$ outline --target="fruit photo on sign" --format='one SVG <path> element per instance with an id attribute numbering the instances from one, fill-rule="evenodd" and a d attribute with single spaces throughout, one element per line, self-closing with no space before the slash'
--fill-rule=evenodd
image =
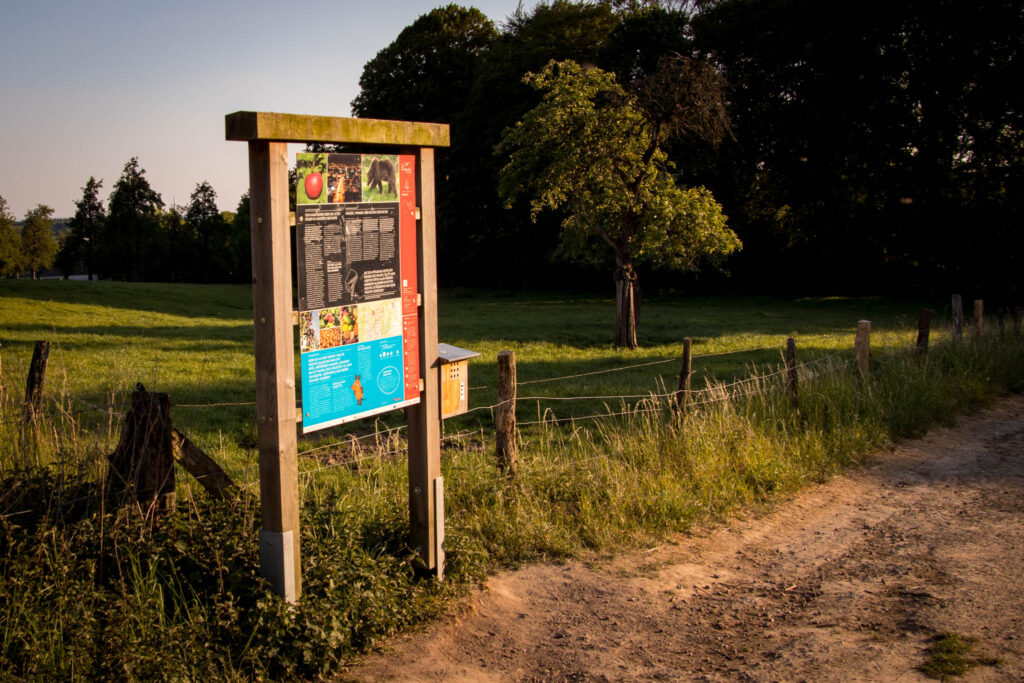
<path id="1" fill-rule="evenodd" d="M 325 187 L 324 179 L 327 173 L 327 155 L 322 153 L 298 153 L 296 159 L 296 204 L 308 204 L 327 203 L 328 195 Z"/>
<path id="2" fill-rule="evenodd" d="M 338 327 L 342 324 L 342 311 L 344 310 L 337 307 L 327 308 L 319 310 L 319 327 L 321 331 L 327 329 Z"/>
<path id="3" fill-rule="evenodd" d="M 355 343 L 359 341 L 358 311 L 356 306 L 351 306 L 346 308 L 341 308 L 341 322 L 342 344 L 348 344 Z"/>

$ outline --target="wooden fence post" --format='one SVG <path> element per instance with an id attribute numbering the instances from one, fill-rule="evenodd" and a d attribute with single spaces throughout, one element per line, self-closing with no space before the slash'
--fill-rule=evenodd
<path id="1" fill-rule="evenodd" d="M 869 374 L 870 370 L 870 340 L 871 322 L 866 320 L 861 320 L 858 323 L 855 341 L 855 351 L 856 363 L 859 371 L 862 378 L 866 378 Z"/>
<path id="2" fill-rule="evenodd" d="M 260 573 L 287 602 L 295 602 L 301 597 L 301 547 L 300 542 L 293 328 L 291 322 L 292 302 L 287 142 L 250 140 L 248 144 L 251 216 L 250 220 L 254 313 L 254 348 L 256 363 L 256 407 L 260 470 L 261 514 L 260 545 Z"/>
<path id="3" fill-rule="evenodd" d="M 172 452 L 171 427 L 169 415 L 170 405 L 168 394 L 151 392 L 140 389 L 132 393 L 131 407 L 125 417 L 118 445 L 114 453 L 109 456 L 110 467 L 108 478 L 116 488 L 122 488 L 132 493 L 136 500 L 147 505 L 155 504 L 156 512 L 168 512 L 175 508 L 175 481 Z"/>
<path id="4" fill-rule="evenodd" d="M 962 338 L 963 319 L 963 315 L 962 298 L 960 294 L 952 294 L 952 301 L 953 331 L 955 341 Z"/>
<path id="5" fill-rule="evenodd" d="M 434 150 L 431 146 L 412 149 L 417 159 L 417 199 L 420 210 L 417 248 L 419 288 L 423 304 L 419 308 L 420 370 L 425 384 L 418 403 L 405 409 L 408 431 L 409 457 L 408 461 L 410 528 L 410 542 L 418 553 L 424 569 L 436 571 L 439 578 L 443 575 L 443 549 L 440 544 L 443 534 L 444 519 L 443 498 L 437 495 L 441 478 L 441 432 L 440 365 L 438 350 L 438 321 Z"/>
<path id="6" fill-rule="evenodd" d="M 675 397 L 675 410 L 681 415 L 686 413 L 691 383 L 692 369 L 692 339 L 686 336 L 683 340 L 683 352 L 680 372 Z"/>
<path id="7" fill-rule="evenodd" d="M 922 355 L 927 353 L 928 349 L 930 332 L 930 322 L 934 311 L 930 309 L 921 309 L 919 314 L 918 329 L 918 333 L 916 343 L 916 349 L 918 353 Z"/>
<path id="8" fill-rule="evenodd" d="M 498 466 L 503 472 L 514 475 L 516 471 L 518 451 L 516 429 L 516 412 L 517 376 L 515 355 L 513 351 L 503 350 L 498 353 L 498 403 L 495 416 L 496 420 L 496 454 Z"/>
<path id="9" fill-rule="evenodd" d="M 50 346 L 50 341 L 36 341 L 26 383 L 23 417 L 24 424 L 34 423 L 40 413 L 42 405 L 42 392 L 44 383 Z"/>
<path id="10" fill-rule="evenodd" d="M 787 388 L 790 395 L 793 408 L 799 409 L 798 390 L 798 377 L 796 363 L 796 342 L 794 337 L 788 337 L 786 344 L 785 360 L 787 371 Z"/>
<path id="11" fill-rule="evenodd" d="M 974 336 L 977 338 L 982 338 L 984 331 L 984 305 L 983 300 L 975 298 L 973 308 L 973 322 Z"/>

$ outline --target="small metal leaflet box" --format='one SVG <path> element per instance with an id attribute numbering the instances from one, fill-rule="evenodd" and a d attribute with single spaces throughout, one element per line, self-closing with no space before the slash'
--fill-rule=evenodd
<path id="1" fill-rule="evenodd" d="M 468 411 L 468 359 L 479 356 L 479 353 L 444 343 L 438 343 L 438 351 L 440 366 L 441 400 L 441 418 L 445 419 Z"/>

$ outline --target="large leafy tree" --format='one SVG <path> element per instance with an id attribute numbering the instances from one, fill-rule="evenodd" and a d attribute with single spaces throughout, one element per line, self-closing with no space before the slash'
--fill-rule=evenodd
<path id="1" fill-rule="evenodd" d="M 40 204 L 26 214 L 21 231 L 22 266 L 31 272 L 32 278 L 36 279 L 38 272 L 52 265 L 56 254 L 58 246 L 53 234 L 53 208 Z"/>
<path id="2" fill-rule="evenodd" d="M 250 195 L 248 191 L 240 197 L 235 213 L 230 223 L 230 235 L 229 239 L 231 259 L 231 281 L 236 282 L 251 282 L 252 278 Z"/>
<path id="3" fill-rule="evenodd" d="M 8 207 L 7 201 L 0 195 L 0 277 L 15 277 L 22 271 L 22 264 L 21 236 L 14 226 L 15 220 Z"/>
<path id="4" fill-rule="evenodd" d="M 479 9 L 450 4 L 435 9 L 423 15 L 399 33 L 398 37 L 365 65 L 360 80 L 360 93 L 352 103 L 352 111 L 356 116 L 451 123 L 461 115 L 472 84 L 477 60 L 498 34 L 493 24 Z"/>
<path id="5" fill-rule="evenodd" d="M 145 170 L 140 167 L 136 157 L 132 157 L 126 164 L 109 198 L 107 219 L 102 241 L 103 256 L 102 269 L 107 276 L 136 281 L 159 275 L 161 266 L 160 212 L 164 205 L 160 194 L 153 190 L 145 176 Z"/>
<path id="6" fill-rule="evenodd" d="M 106 212 L 99 198 L 99 193 L 103 181 L 90 177 L 82 191 L 82 196 L 76 203 L 76 211 L 69 224 L 71 229 L 63 241 L 57 260 L 63 270 L 67 271 L 80 263 L 85 266 L 90 281 L 96 271 L 95 252 L 101 238 L 106 218 Z"/>
<path id="7" fill-rule="evenodd" d="M 543 93 L 542 101 L 505 134 L 497 151 L 509 157 L 501 172 L 499 191 L 509 205 L 522 195 L 528 198 L 533 219 L 544 209 L 564 211 L 560 232 L 562 253 L 574 259 L 591 260 L 595 255 L 595 241 L 610 249 L 615 261 L 616 305 L 615 344 L 632 348 L 637 346 L 636 311 L 636 266 L 646 262 L 678 270 L 695 269 L 702 259 L 724 256 L 740 248 L 738 237 L 726 226 L 726 218 L 711 193 L 703 187 L 687 188 L 676 186 L 660 145 L 663 135 L 670 130 L 702 132 L 702 126 L 711 126 L 721 102 L 706 107 L 679 99 L 676 112 L 645 111 L 642 99 L 625 91 L 612 74 L 596 68 L 586 69 L 571 61 L 551 62 L 540 73 L 527 75 L 526 81 Z"/>

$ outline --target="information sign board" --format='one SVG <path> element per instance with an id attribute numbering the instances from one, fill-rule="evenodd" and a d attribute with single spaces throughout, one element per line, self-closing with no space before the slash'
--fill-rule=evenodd
<path id="1" fill-rule="evenodd" d="M 415 157 L 411 155 L 299 153 L 297 157 L 296 250 L 298 285 L 302 429 L 305 433 L 417 403 L 420 397 L 417 270 Z"/>

